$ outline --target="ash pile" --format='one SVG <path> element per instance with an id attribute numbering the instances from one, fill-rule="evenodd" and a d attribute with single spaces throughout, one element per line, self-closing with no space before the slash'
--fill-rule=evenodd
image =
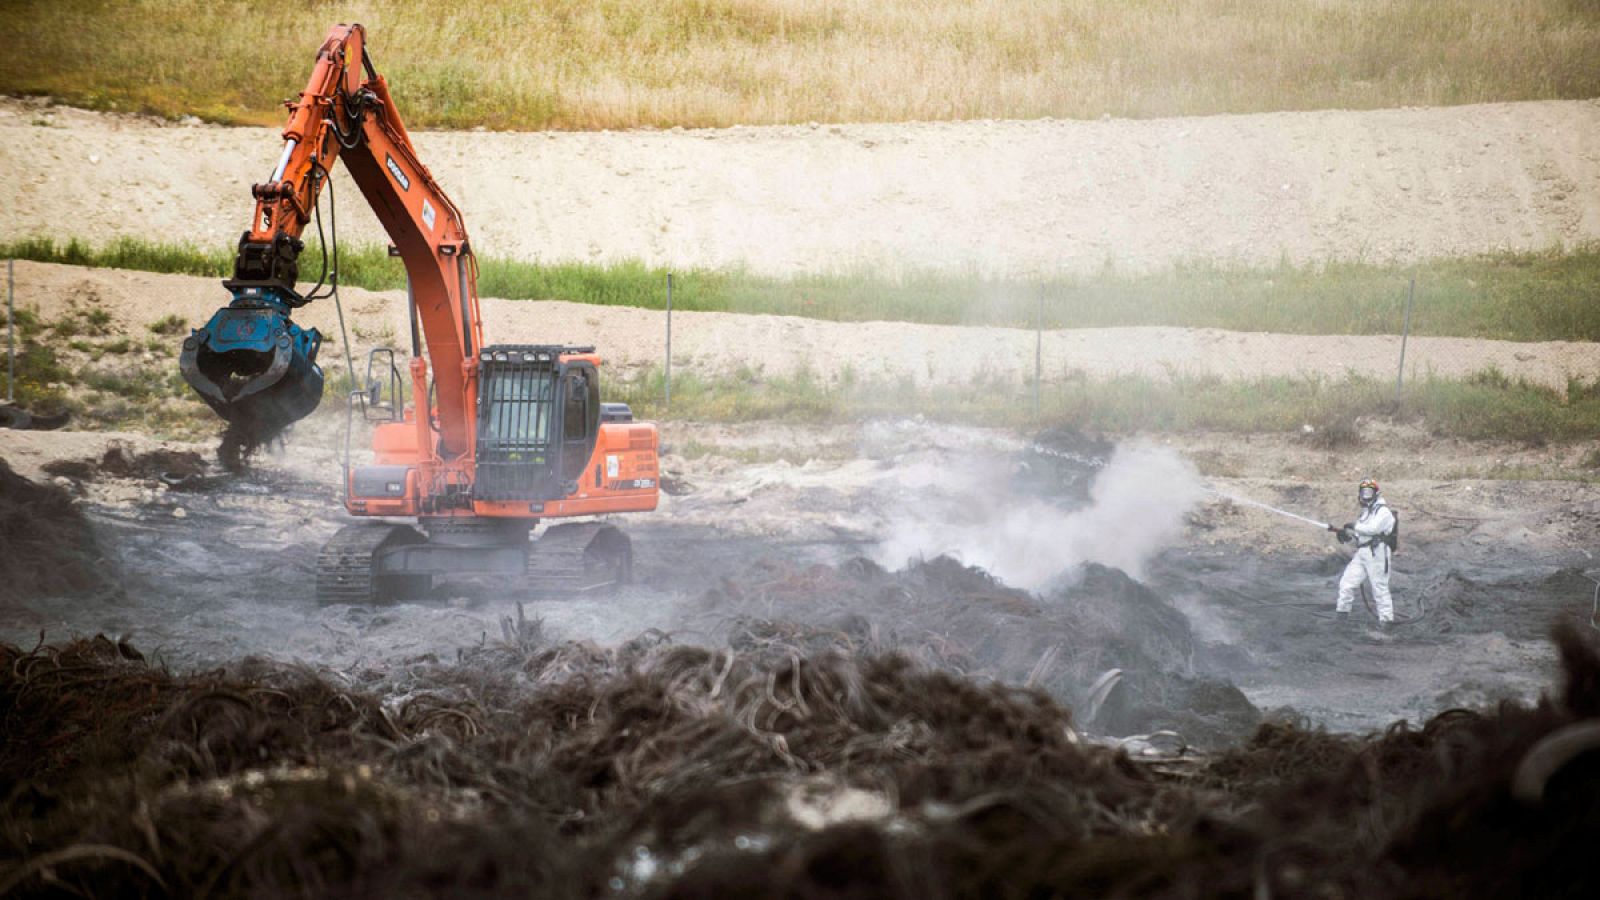
<path id="1" fill-rule="evenodd" d="M 1150 589 L 1119 570 L 1090 563 L 1077 568 L 1050 589 L 1037 595 L 1006 586 L 984 571 L 942 556 L 891 573 L 863 558 L 838 566 L 797 567 L 785 562 L 763 561 L 706 595 L 705 612 L 730 617 L 728 640 L 735 645 L 789 647 L 801 652 L 897 653 L 924 665 L 970 677 L 1039 689 L 1078 713 L 1081 727 L 1102 735 L 1124 736 L 1166 732 L 1199 749 L 1216 749 L 1247 737 L 1261 721 L 1261 714 L 1233 684 L 1196 671 L 1196 658 L 1207 653 L 1184 616 Z"/>

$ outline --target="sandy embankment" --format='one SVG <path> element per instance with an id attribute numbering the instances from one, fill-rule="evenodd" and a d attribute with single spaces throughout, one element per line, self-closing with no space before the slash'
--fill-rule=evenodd
<path id="1" fill-rule="evenodd" d="M 1600 239 L 1600 101 L 1562 101 L 1368 111 L 1322 111 L 1139 121 L 986 121 L 617 133 L 421 133 L 416 139 L 424 159 L 461 207 L 480 252 L 529 260 L 644 261 L 678 267 L 743 265 L 757 272 L 781 274 L 857 267 L 970 269 L 996 274 L 1152 269 L 1194 260 L 1255 265 L 1336 260 L 1407 260 L 1509 249 L 1540 249 Z M 250 211 L 249 184 L 267 177 L 281 145 L 274 129 L 168 125 L 142 118 L 42 108 L 29 102 L 0 101 L 0 240 L 38 234 L 104 240 L 125 235 L 219 247 L 234 243 Z M 360 243 L 382 238 L 349 179 L 339 176 L 341 234 Z"/>

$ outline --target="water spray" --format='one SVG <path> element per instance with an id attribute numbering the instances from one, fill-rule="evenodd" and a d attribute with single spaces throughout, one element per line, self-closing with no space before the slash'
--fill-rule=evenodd
<path id="1" fill-rule="evenodd" d="M 1035 443 L 1027 448 L 1032 452 L 1047 456 L 1073 461 L 1094 468 L 1104 468 L 1110 461 L 1106 458 L 1086 456 L 1068 451 L 1060 450 Z"/>
<path id="2" fill-rule="evenodd" d="M 1330 531 L 1336 530 L 1328 523 L 1322 522 L 1298 514 L 1247 498 L 1227 493 L 1209 486 L 1204 486 L 1205 491 L 1233 502 L 1254 507 L 1315 526 L 1320 529 Z M 1029 450 L 1043 455 L 1070 460 L 1094 468 L 1102 468 L 1107 464 L 1107 460 L 1097 457 L 1091 457 L 1047 447 L 1035 443 L 1030 446 Z"/>
<path id="3" fill-rule="evenodd" d="M 1250 499 L 1226 493 L 1211 487 L 1205 487 L 1206 491 L 1234 502 L 1254 507 L 1309 524 L 1324 530 L 1334 530 L 1330 524 L 1317 521 L 1301 515 Z"/>

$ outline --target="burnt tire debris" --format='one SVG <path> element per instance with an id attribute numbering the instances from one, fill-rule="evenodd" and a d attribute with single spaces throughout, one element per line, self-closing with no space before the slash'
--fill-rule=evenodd
<path id="1" fill-rule="evenodd" d="M 71 419 L 70 412 L 63 410 L 47 413 L 35 413 L 24 408 L 12 405 L 0 404 L 0 429 L 45 431 L 62 429 Z"/>
<path id="2" fill-rule="evenodd" d="M 98 458 L 60 459 L 44 464 L 43 471 L 48 475 L 82 481 L 95 481 L 106 477 L 161 482 L 170 487 L 186 487 L 194 484 L 206 475 L 208 465 L 199 454 L 189 451 L 162 449 L 139 452 L 120 442 L 112 442 Z"/>
<path id="3" fill-rule="evenodd" d="M 1600 750 L 1591 739 L 1600 705 L 1600 646 L 1574 628 L 1557 629 L 1564 681 L 1536 705 L 1447 711 L 1418 728 L 1403 723 L 1361 739 L 1279 722 L 1261 726 L 1251 740 L 1176 777 L 1076 737 L 1070 712 L 1041 692 L 939 672 L 898 655 L 809 650 L 759 634 L 725 651 L 678 645 L 656 632 L 612 650 L 585 643 L 549 643 L 531 626 L 445 662 L 419 658 L 402 667 L 337 676 L 258 660 L 203 674 L 175 675 L 107 637 L 25 649 L 0 644 L 0 777 L 8 787 L 0 824 L 0 890 L 16 896 L 485 896 L 817 897 L 1230 896 L 1592 896 L 1600 881 L 1585 852 L 1600 821 Z"/>

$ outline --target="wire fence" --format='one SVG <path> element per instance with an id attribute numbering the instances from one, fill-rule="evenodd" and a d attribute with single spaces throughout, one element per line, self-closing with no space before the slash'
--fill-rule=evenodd
<path id="1" fill-rule="evenodd" d="M 1004 370 L 1022 376 L 1010 382 L 1010 389 L 1025 393 L 1014 398 L 1012 410 L 1028 410 L 1036 421 L 1061 410 L 1059 387 L 1073 377 L 1072 359 L 1050 352 L 1048 334 L 1072 330 L 1046 325 L 1062 318 L 1051 313 L 1052 299 L 1041 285 L 1032 298 L 1031 369 L 1019 358 L 1004 362 Z M 682 367 L 673 347 L 690 347 L 698 356 L 692 331 L 687 341 L 676 340 L 684 327 L 693 328 L 698 319 L 675 316 L 675 296 L 683 286 L 682 274 L 667 272 L 661 286 L 665 302 L 658 364 L 649 368 L 647 376 L 630 381 L 615 380 L 608 382 L 608 393 L 613 399 L 649 405 L 668 415 L 674 410 L 674 393 L 684 375 L 702 377 L 702 388 L 710 385 L 709 373 Z M 1428 347 L 1419 357 L 1411 346 L 1410 334 L 1416 324 L 1417 279 L 1414 275 L 1394 284 L 1393 335 L 1397 336 L 1394 363 L 1394 400 L 1398 405 L 1406 396 L 1408 383 L 1415 380 L 1418 359 L 1427 367 L 1437 358 L 1438 347 Z M 26 352 L 27 333 L 19 333 L 17 285 L 14 260 L 6 261 L 6 341 L 5 404 L 15 407 L 24 387 L 42 374 L 27 371 L 30 358 Z M 816 361 L 824 392 L 831 390 L 827 382 L 837 374 L 838 361 L 819 357 Z M 1377 371 L 1370 352 L 1366 352 L 1361 372 L 1371 378 Z M 893 356 L 897 349 L 890 345 L 880 352 Z M 902 362 L 891 359 L 885 368 L 891 370 Z M 931 373 L 938 363 L 930 359 L 926 365 Z M 1183 372 L 1182 365 L 1176 365 L 1170 371 Z"/>
<path id="2" fill-rule="evenodd" d="M 662 376 L 660 385 L 628 384 L 614 386 L 614 396 L 625 402 L 654 401 L 658 390 L 663 410 L 670 411 L 672 403 L 674 358 L 673 353 L 674 324 L 673 315 L 673 295 L 675 282 L 679 277 L 669 271 L 664 279 L 665 305 L 663 347 L 660 365 Z M 1418 279 L 1412 274 L 1397 291 L 1394 315 L 1395 333 L 1399 338 L 1395 367 L 1394 398 L 1397 404 L 1403 400 L 1407 378 L 1406 364 L 1414 315 Z M 1034 304 L 1033 366 L 1026 385 L 1034 419 L 1042 418 L 1046 388 L 1044 341 L 1046 329 L 1048 298 L 1042 287 L 1035 291 Z"/>
<path id="3" fill-rule="evenodd" d="M 7 391 L 6 402 L 8 406 L 15 405 L 15 392 L 16 372 L 14 290 L 15 281 L 14 260 L 8 258 L 7 263 Z"/>

